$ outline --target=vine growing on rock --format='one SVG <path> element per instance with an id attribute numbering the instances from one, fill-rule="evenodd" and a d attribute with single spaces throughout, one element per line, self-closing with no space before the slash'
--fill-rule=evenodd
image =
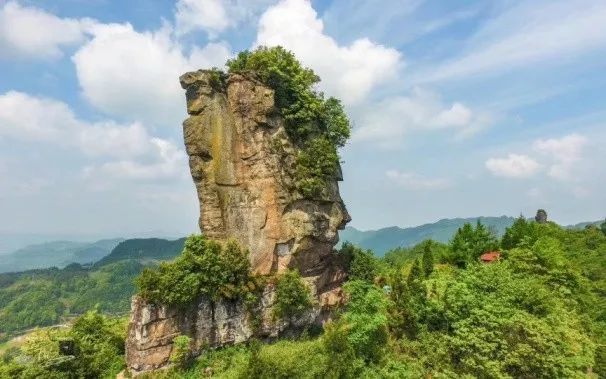
<path id="1" fill-rule="evenodd" d="M 290 139 L 301 149 L 296 159 L 295 176 L 297 189 L 304 197 L 311 198 L 320 196 L 327 183 L 337 175 L 339 168 L 339 156 L 336 148 L 344 146 L 350 135 L 350 124 L 340 101 L 333 97 L 325 98 L 323 93 L 316 90 L 314 86 L 320 82 L 320 78 L 309 68 L 303 67 L 291 52 L 279 47 L 260 47 L 253 51 L 241 51 L 236 58 L 227 61 L 228 72 L 252 76 L 264 83 L 275 91 L 275 103 L 285 122 L 285 127 Z"/>

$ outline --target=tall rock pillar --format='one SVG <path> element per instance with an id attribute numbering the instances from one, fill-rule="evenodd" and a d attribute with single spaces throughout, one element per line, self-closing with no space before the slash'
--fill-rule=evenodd
<path id="1" fill-rule="evenodd" d="M 242 302 L 238 300 L 211 301 L 205 297 L 186 309 L 173 309 L 165 306 L 151 304 L 134 296 L 127 345 L 127 364 L 133 374 L 166 366 L 172 349 L 172 339 L 179 334 L 189 335 L 194 340 L 193 353 L 201 353 L 203 348 L 241 342 L 253 337 L 274 337 L 294 327 L 299 328 L 321 321 L 328 311 L 342 300 L 341 284 L 346 277 L 334 248 L 338 240 L 338 232 L 350 219 L 339 193 L 338 182 L 341 178 L 338 172 L 316 198 L 304 198 L 296 189 L 294 170 L 298 147 L 289 139 L 284 123 L 275 106 L 273 90 L 254 79 L 236 74 L 221 78 L 216 72 L 202 70 L 185 74 L 179 79 L 186 92 L 188 117 L 183 124 L 184 139 L 191 173 L 200 203 L 199 229 L 209 238 L 222 241 L 233 239 L 248 250 L 253 273 L 269 276 L 278 275 L 289 269 L 297 269 L 307 283 L 316 301 L 315 308 L 298 320 L 277 321 L 271 316 L 275 290 L 270 283 L 265 290 L 256 315 L 262 320 L 260 328 L 254 328 Z"/>

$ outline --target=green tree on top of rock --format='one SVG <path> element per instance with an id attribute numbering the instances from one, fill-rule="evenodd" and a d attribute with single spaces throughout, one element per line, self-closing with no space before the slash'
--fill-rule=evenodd
<path id="1" fill-rule="evenodd" d="M 313 87 L 321 80 L 311 69 L 303 67 L 292 53 L 279 46 L 277 47 L 260 47 L 253 51 L 244 51 L 226 63 L 229 73 L 238 73 L 255 77 L 275 91 L 275 103 L 285 121 L 285 128 L 291 140 L 301 148 L 296 161 L 295 175 L 299 192 L 306 197 L 316 197 L 321 195 L 329 180 L 334 178 L 338 171 L 339 159 L 337 148 L 344 146 L 350 135 L 350 123 L 339 100 L 332 97 L 325 99 L 324 94 Z"/>

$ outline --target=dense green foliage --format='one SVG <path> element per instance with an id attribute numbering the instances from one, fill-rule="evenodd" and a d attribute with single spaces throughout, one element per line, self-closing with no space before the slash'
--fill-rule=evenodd
<path id="1" fill-rule="evenodd" d="M 601 375 L 600 367 L 604 366 L 601 349 L 596 347 L 604 344 L 604 313 L 606 266 L 606 239 L 595 226 L 582 230 L 566 230 L 552 223 L 539 224 L 520 218 L 506 232 L 500 244 L 509 248 L 503 252 L 505 259 L 491 264 L 479 264 L 477 257 L 482 251 L 496 249 L 494 238 L 481 227 L 464 226 L 442 254 L 432 254 L 445 264 L 435 265 L 431 273 L 417 268 L 417 261 L 394 259 L 393 253 L 384 259 L 393 263 L 386 268 L 391 281 L 390 332 L 397 341 L 398 360 L 422 365 L 421 370 L 434 376 L 506 377 L 523 378 L 581 377 L 590 366 Z"/>
<path id="2" fill-rule="evenodd" d="M 200 235 L 193 235 L 186 239 L 183 252 L 174 261 L 161 263 L 157 269 L 145 269 L 137 279 L 136 283 L 139 289 L 139 294 L 144 298 L 154 303 L 184 306 L 189 305 L 202 296 L 206 296 L 214 300 L 221 298 L 235 298 L 247 292 L 255 286 L 250 274 L 250 265 L 248 259 L 248 252 L 243 250 L 234 242 L 229 242 L 225 246 L 215 241 L 209 240 Z"/>
<path id="3" fill-rule="evenodd" d="M 325 325 L 323 334 L 313 339 L 281 340 L 269 345 L 258 342 L 207 352 L 186 368 L 180 363 L 173 369 L 150 375 L 154 378 L 194 378 L 208 376 L 209 371 L 217 378 L 457 378 L 564 378 L 585 377 L 590 368 L 594 373 L 592 377 L 606 377 L 606 237 L 598 227 L 590 226 L 581 230 L 568 230 L 551 223 L 539 224 L 520 218 L 506 232 L 500 243 L 503 259 L 489 264 L 481 264 L 477 257 L 482 250 L 496 248 L 493 237 L 482 227 L 467 226 L 447 245 L 428 241 L 409 249 L 395 249 L 379 261 L 370 253 L 347 243 L 340 252 L 350 258 L 353 278 L 345 285 L 348 301 L 339 318 Z M 92 329 L 91 325 L 106 325 L 110 321 L 96 313 L 91 313 L 75 323 L 71 331 L 35 332 L 21 348 L 7 350 L 0 365 L 0 377 L 66 377 L 64 369 L 90 377 L 103 377 L 116 372 L 124 365 L 118 343 L 122 337 L 105 327 Z M 290 298 L 297 298 L 304 287 L 295 272 L 286 274 L 282 291 Z M 74 359 L 57 358 L 57 340 L 71 338 L 79 348 Z M 173 358 L 175 363 L 187 362 L 190 342 L 183 338 Z M 196 244 L 185 249 L 205 254 L 217 247 L 198 237 Z M 8 278 L 5 285 L 13 285 L 21 280 Z M 451 257 L 464 256 L 463 264 Z"/>
<path id="4" fill-rule="evenodd" d="M 298 271 L 294 270 L 285 272 L 277 279 L 276 288 L 275 315 L 279 318 L 290 318 L 298 315 L 311 308 L 312 304 L 310 291 L 299 275 Z"/>
<path id="5" fill-rule="evenodd" d="M 379 272 L 379 263 L 370 250 L 363 250 L 356 246 L 347 242 L 345 242 L 338 253 L 344 255 L 349 263 L 349 274 L 350 280 L 360 280 L 368 283 L 372 283 Z"/>
<path id="6" fill-rule="evenodd" d="M 315 85 L 320 82 L 320 78 L 310 69 L 302 66 L 292 53 L 280 47 L 260 47 L 255 50 L 240 52 L 236 58 L 229 60 L 226 64 L 230 73 L 237 73 L 254 76 L 274 90 L 276 105 L 285 121 L 287 132 L 292 141 L 302 148 L 296 160 L 295 174 L 297 181 L 297 190 L 307 197 L 319 197 L 328 180 L 333 179 L 339 170 L 339 156 L 336 148 L 344 146 L 350 135 L 350 126 L 349 121 L 339 100 L 332 97 L 325 99 L 323 94 L 315 89 Z"/>
<path id="7" fill-rule="evenodd" d="M 134 279 L 145 267 L 137 261 L 127 260 L 109 264 L 97 269 L 74 264 L 70 265 L 63 269 L 54 268 L 41 270 L 33 270 L 20 273 L 0 274 L 0 332 L 3 336 L 8 333 L 33 327 L 53 325 L 98 306 L 100 311 L 107 313 L 120 314 L 128 312 L 130 308 L 130 298 L 135 292 Z"/>
<path id="8" fill-rule="evenodd" d="M 70 328 L 54 328 L 37 330 L 27 336 L 23 345 L 12 350 L 9 356 L 5 355 L 0 366 L 0 378 L 21 378 L 25 379 L 44 378 L 112 378 L 124 368 L 124 345 L 126 333 L 126 319 L 114 319 L 103 316 L 97 311 L 90 311 L 77 319 Z M 61 351 L 60 346 L 66 343 L 68 347 L 67 351 Z"/>
<path id="9" fill-rule="evenodd" d="M 353 280 L 346 286 L 349 296 L 347 307 L 338 321 L 326 325 L 323 336 L 313 340 L 282 341 L 275 344 L 227 349 L 205 357 L 188 373 L 193 377 L 205 367 L 211 367 L 218 377 L 309 378 L 415 378 L 420 377 L 535 378 L 584 377 L 589 368 L 599 375 L 604 375 L 604 325 L 606 262 L 606 238 L 596 226 L 581 230 L 567 230 L 550 223 L 539 225 L 533 222 L 531 227 L 512 226 L 507 235 L 515 237 L 496 242 L 510 247 L 501 261 L 490 264 L 480 264 L 477 257 L 482 250 L 496 248 L 494 239 L 481 227 L 462 227 L 462 233 L 447 246 L 433 242 L 427 242 L 410 249 L 395 249 L 376 265 L 376 277 L 387 277 L 391 290 L 387 292 L 365 280 Z M 461 245 L 468 254 L 462 264 L 450 259 Z M 348 245 L 347 251 L 364 251 Z M 441 263 L 430 266 L 431 259 Z"/>
<path id="10" fill-rule="evenodd" d="M 173 347 L 170 358 L 171 363 L 173 363 L 177 369 L 185 369 L 189 365 L 191 357 L 191 344 L 192 340 L 189 336 L 181 335 L 174 338 L 173 343 Z"/>
<path id="11" fill-rule="evenodd" d="M 422 259 L 423 274 L 427 277 L 433 272 L 434 266 L 434 258 L 431 245 L 432 243 L 430 239 L 424 248 Z"/>
<path id="12" fill-rule="evenodd" d="M 111 245 L 112 241 L 117 245 L 110 254 L 92 267 L 73 263 L 62 269 L 54 268 L 32 270 L 16 273 L 8 273 L 0 274 L 0 338 L 5 338 L 13 332 L 39 326 L 47 326 L 63 322 L 97 306 L 102 313 L 123 314 L 130 310 L 130 298 L 135 292 L 134 279 L 143 271 L 144 267 L 153 267 L 157 265 L 157 261 L 163 259 L 172 259 L 182 250 L 185 239 L 171 241 L 151 238 L 127 240 L 119 244 L 117 240 L 107 240 L 96 242 L 93 247 Z"/>
<path id="13" fill-rule="evenodd" d="M 466 224 L 462 227 L 458 229 L 450 243 L 449 253 L 444 258 L 446 261 L 459 267 L 463 267 L 472 262 L 476 262 L 483 253 L 497 249 L 500 244 L 495 233 L 486 227 L 478 220 L 475 227 L 470 224 Z"/>

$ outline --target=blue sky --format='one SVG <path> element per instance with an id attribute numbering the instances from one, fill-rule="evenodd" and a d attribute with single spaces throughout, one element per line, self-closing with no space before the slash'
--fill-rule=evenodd
<path id="1" fill-rule="evenodd" d="M 196 231 L 198 206 L 182 143 L 181 122 L 186 117 L 183 91 L 179 88 L 178 75 L 188 70 L 221 65 L 240 50 L 262 45 L 284 45 L 323 78 L 320 89 L 343 100 L 354 127 L 351 141 L 342 151 L 344 175 L 341 191 L 353 219 L 351 225 L 365 230 L 393 225 L 410 226 L 452 217 L 533 214 L 537 208 L 545 208 L 553 219 L 564 224 L 606 217 L 606 74 L 606 2 L 600 0 L 472 1 L 392 0 L 372 1 L 238 0 L 118 1 L 104 0 L 0 1 L 0 231 L 125 236 L 147 231 L 181 234 Z"/>

